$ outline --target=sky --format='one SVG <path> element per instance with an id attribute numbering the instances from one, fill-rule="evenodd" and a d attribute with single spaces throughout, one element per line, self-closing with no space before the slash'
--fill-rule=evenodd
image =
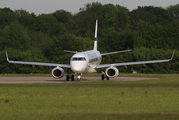
<path id="1" fill-rule="evenodd" d="M 37 15 L 44 13 L 46 14 L 55 12 L 56 10 L 60 10 L 62 9 L 72 13 L 73 14 L 78 13 L 80 8 L 82 8 L 84 7 L 86 3 L 99 2 L 104 5 L 104 4 L 108 4 L 110 3 L 115 5 L 117 4 L 126 7 L 131 11 L 134 9 L 137 9 L 138 6 L 151 6 L 149 5 L 161 7 L 165 8 L 171 5 L 174 5 L 179 4 L 179 0 L 78 0 L 74 1 L 70 0 L 0 0 L 0 8 L 8 7 L 9 8 L 12 10 L 17 10 L 22 9 L 27 11 L 30 13 L 34 13 Z"/>

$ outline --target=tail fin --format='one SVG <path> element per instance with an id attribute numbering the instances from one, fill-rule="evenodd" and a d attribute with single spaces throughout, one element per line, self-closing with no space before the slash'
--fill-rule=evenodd
<path id="1" fill-rule="evenodd" d="M 94 44 L 94 49 L 93 50 L 97 51 L 97 30 L 98 24 L 98 20 L 96 20 L 95 35 Z"/>

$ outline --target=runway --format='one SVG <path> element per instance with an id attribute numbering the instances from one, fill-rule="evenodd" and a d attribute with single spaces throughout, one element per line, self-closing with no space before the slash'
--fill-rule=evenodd
<path id="1" fill-rule="evenodd" d="M 66 78 L 64 77 L 60 79 L 56 79 L 52 77 L 0 77 L 0 84 L 12 84 L 27 83 L 65 83 L 78 81 L 75 78 L 75 81 L 66 81 Z M 115 78 L 110 78 L 110 80 L 119 81 L 134 81 L 149 80 L 156 80 L 160 78 L 151 78 L 135 77 L 117 77 Z M 82 81 L 100 81 L 101 79 L 101 77 L 82 77 Z"/>

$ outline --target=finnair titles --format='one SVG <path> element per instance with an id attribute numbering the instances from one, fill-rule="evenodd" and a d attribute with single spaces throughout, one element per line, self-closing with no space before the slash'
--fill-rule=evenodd
<path id="1" fill-rule="evenodd" d="M 97 49 L 97 32 L 98 20 L 96 20 L 95 33 L 94 47 L 93 50 L 83 52 L 79 52 L 66 50 L 63 51 L 73 53 L 75 54 L 71 57 L 70 64 L 66 64 L 48 63 L 31 62 L 15 61 L 11 61 L 9 60 L 7 52 L 6 53 L 7 61 L 10 63 L 21 64 L 34 65 L 38 65 L 54 67 L 51 71 L 51 73 L 53 77 L 58 79 L 63 77 L 66 72 L 67 76 L 66 74 L 66 79 L 68 82 L 70 78 L 73 82 L 74 80 L 74 72 L 77 76 L 77 80 L 81 80 L 81 75 L 83 74 L 87 74 L 91 73 L 100 72 L 102 73 L 101 79 L 104 80 L 105 78 L 108 80 L 111 78 L 117 77 L 119 73 L 118 69 L 115 67 L 120 66 L 134 65 L 141 64 L 157 63 L 164 62 L 169 62 L 173 57 L 175 51 L 174 51 L 171 59 L 159 60 L 146 61 L 134 62 L 121 63 L 105 64 L 100 64 L 102 60 L 102 56 L 113 54 L 127 52 L 132 50 L 115 51 L 117 52 L 103 53 L 102 55 Z"/>

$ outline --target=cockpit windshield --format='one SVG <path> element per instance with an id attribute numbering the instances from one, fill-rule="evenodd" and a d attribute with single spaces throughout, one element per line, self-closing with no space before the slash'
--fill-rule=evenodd
<path id="1" fill-rule="evenodd" d="M 86 61 L 85 57 L 74 57 L 73 56 L 72 61 Z"/>

